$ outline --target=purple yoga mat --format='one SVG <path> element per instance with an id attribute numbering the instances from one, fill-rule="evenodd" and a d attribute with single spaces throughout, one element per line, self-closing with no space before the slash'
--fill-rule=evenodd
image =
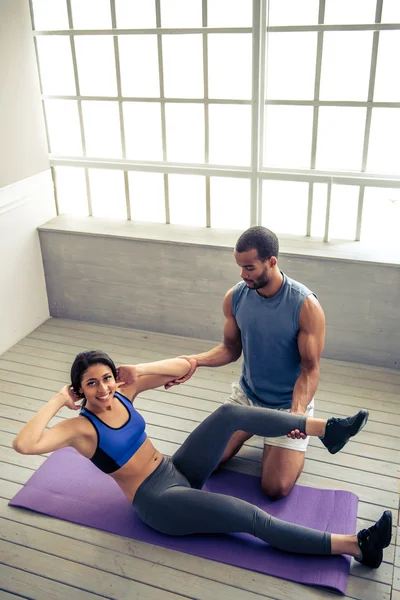
<path id="1" fill-rule="evenodd" d="M 212 535 L 194 535 L 183 537 L 173 537 L 160 534 L 142 523 L 122 492 L 113 479 L 100 471 L 89 461 L 70 448 L 55 451 L 35 473 L 11 501 L 10 505 L 26 508 L 44 514 L 127 537 L 243 568 L 305 584 L 323 586 L 345 594 L 348 579 L 350 562 L 349 557 L 337 556 L 321 557 L 287 553 L 277 550 L 248 534 Z M 336 533 L 355 533 L 358 498 L 354 494 L 344 491 L 324 490 L 296 485 L 289 497 L 276 502 L 268 500 L 261 492 L 259 478 L 222 469 L 211 477 L 204 488 L 213 492 L 232 495 L 255 504 L 272 515 L 291 522 Z"/>

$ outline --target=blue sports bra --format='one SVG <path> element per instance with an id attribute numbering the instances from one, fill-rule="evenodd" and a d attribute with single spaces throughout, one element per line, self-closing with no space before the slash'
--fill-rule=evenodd
<path id="1" fill-rule="evenodd" d="M 91 422 L 95 429 L 97 434 L 97 445 L 95 453 L 90 460 L 103 472 L 109 474 L 121 468 L 136 452 L 142 445 L 147 437 L 145 430 L 145 422 L 142 416 L 136 411 L 131 402 L 126 397 L 116 391 L 114 395 L 127 409 L 129 417 L 125 424 L 118 428 L 113 428 L 105 423 L 93 413 L 84 407 L 79 414 L 84 416 Z"/>

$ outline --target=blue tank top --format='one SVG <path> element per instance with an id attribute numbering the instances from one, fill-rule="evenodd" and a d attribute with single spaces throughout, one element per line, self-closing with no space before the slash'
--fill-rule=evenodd
<path id="1" fill-rule="evenodd" d="M 291 408 L 293 389 L 301 368 L 301 359 L 297 343 L 299 316 L 303 302 L 312 292 L 302 284 L 289 278 L 283 273 L 283 284 L 277 295 L 271 298 L 265 298 L 242 282 L 236 285 L 233 292 L 232 303 L 233 314 L 240 330 L 243 350 L 242 374 L 240 384 L 246 396 L 257 404 L 273 408 Z"/>
<path id="2" fill-rule="evenodd" d="M 121 394 L 115 391 L 114 396 L 126 407 L 128 414 L 128 419 L 125 424 L 118 428 L 114 428 L 106 424 L 97 416 L 89 410 L 85 408 L 81 410 L 80 415 L 84 416 L 91 422 L 95 429 L 97 434 L 97 445 L 96 450 L 93 456 L 90 460 L 102 471 L 109 474 L 121 468 L 135 453 L 142 445 L 147 437 L 145 430 L 145 422 L 143 418 L 134 408 L 131 401 Z"/>

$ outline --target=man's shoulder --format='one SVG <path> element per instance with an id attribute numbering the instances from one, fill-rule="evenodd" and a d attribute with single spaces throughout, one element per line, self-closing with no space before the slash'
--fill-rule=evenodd
<path id="1" fill-rule="evenodd" d="M 286 280 L 288 287 L 293 294 L 297 296 L 302 297 L 303 299 L 311 295 L 315 295 L 306 285 L 300 282 L 289 277 L 285 274 Z"/>
<path id="2" fill-rule="evenodd" d="M 248 291 L 248 287 L 244 281 L 239 281 L 232 289 L 232 309 L 234 317 L 238 308 L 246 298 Z"/>
<path id="3" fill-rule="evenodd" d="M 244 281 L 239 281 L 231 288 L 232 294 L 233 296 L 237 296 L 243 294 L 243 290 L 244 291 L 248 289 L 248 287 Z"/>

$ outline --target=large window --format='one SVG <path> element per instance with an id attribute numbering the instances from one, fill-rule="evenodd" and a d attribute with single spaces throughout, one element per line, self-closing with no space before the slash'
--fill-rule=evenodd
<path id="1" fill-rule="evenodd" d="M 189 0 L 32 0 L 32 14 L 51 162 L 56 183 L 58 212 L 169 223 L 241 229 L 260 222 L 279 233 L 333 238 L 396 241 L 400 225 L 400 85 L 396 76 L 400 42 L 400 2 L 394 0 Z"/>

